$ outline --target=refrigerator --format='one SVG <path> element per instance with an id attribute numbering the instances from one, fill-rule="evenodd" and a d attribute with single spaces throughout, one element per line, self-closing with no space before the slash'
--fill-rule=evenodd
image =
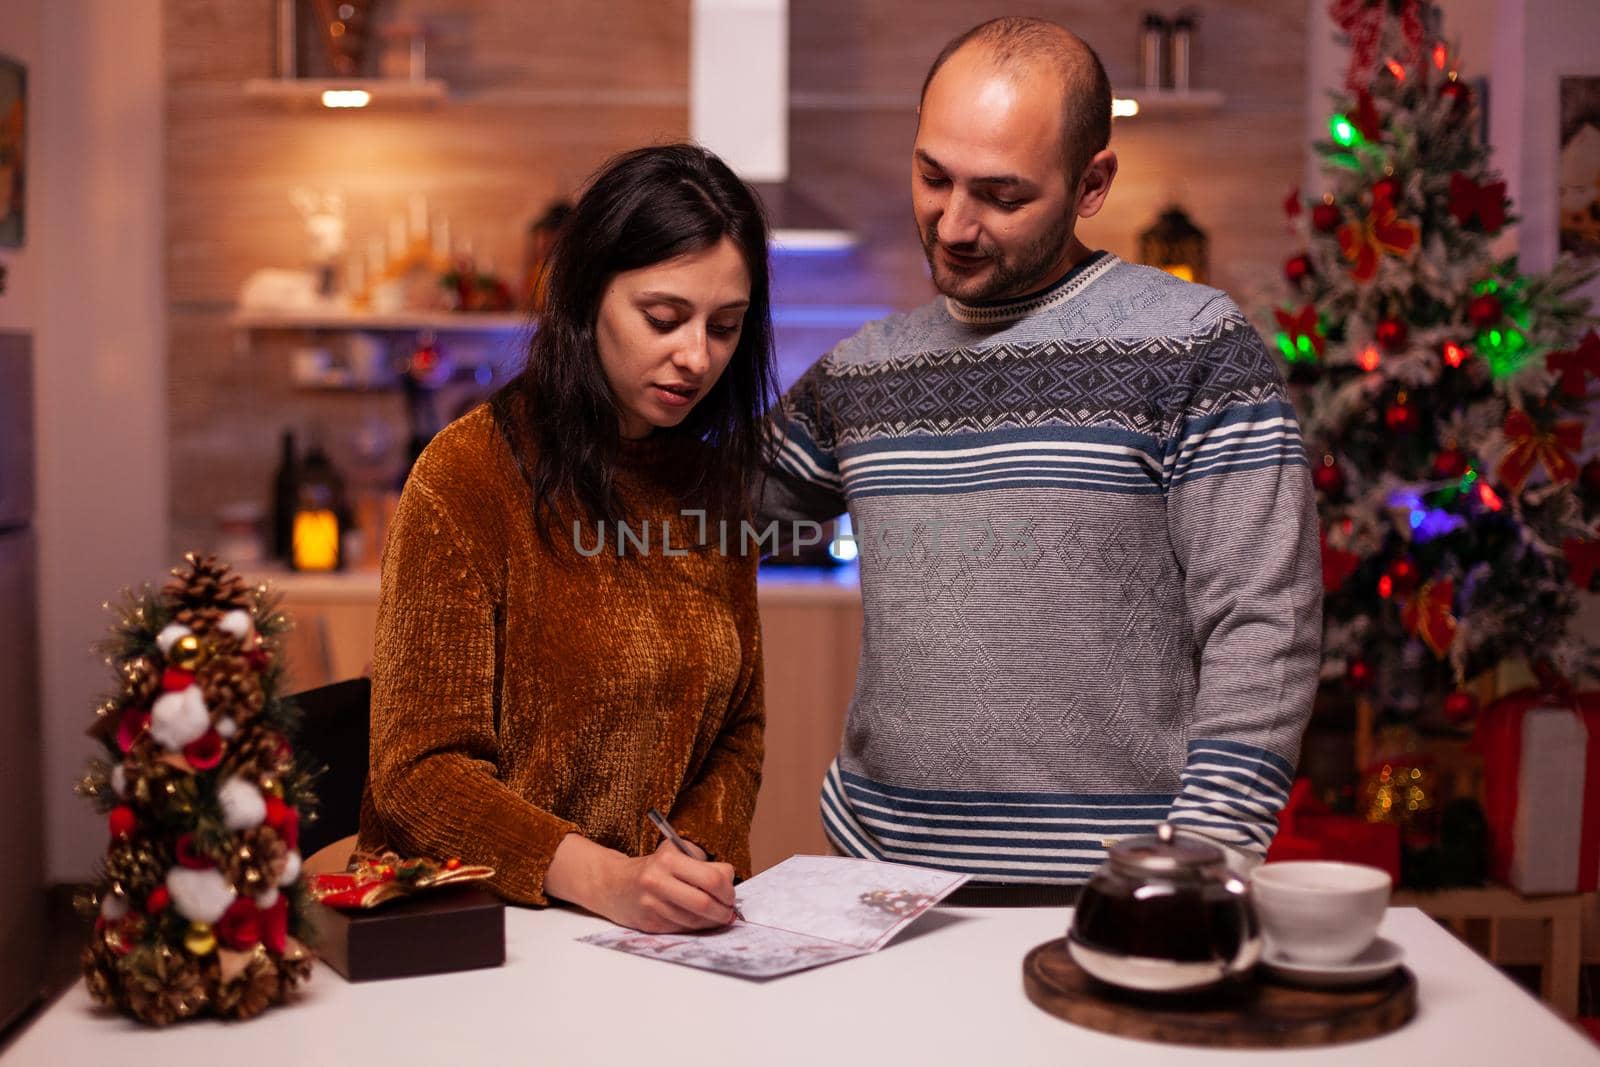
<path id="1" fill-rule="evenodd" d="M 34 528 L 34 452 L 31 347 L 29 334 L 0 331 L 0 962 L 0 1030 L 8 1026 L 35 1003 L 43 986 L 47 930 L 41 774 L 42 752 L 38 649 L 37 549 Z"/>

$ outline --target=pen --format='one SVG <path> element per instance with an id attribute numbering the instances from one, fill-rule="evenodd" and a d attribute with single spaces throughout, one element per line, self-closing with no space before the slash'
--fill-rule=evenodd
<path id="1" fill-rule="evenodd" d="M 658 809 L 651 807 L 645 812 L 648 818 L 666 840 L 670 841 L 679 851 L 692 858 L 696 858 L 693 851 L 686 842 L 675 830 L 667 819 Z M 742 916 L 736 902 L 733 908 L 735 919 L 743 920 Z"/>

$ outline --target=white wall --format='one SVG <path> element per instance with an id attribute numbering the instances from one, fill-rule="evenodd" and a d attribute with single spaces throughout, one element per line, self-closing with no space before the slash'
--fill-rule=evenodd
<path id="1" fill-rule="evenodd" d="M 4 0 L 0 49 L 29 64 L 30 117 L 26 247 L 0 255 L 10 268 L 9 294 L 0 297 L 0 328 L 32 329 L 34 336 L 39 500 L 41 669 L 47 877 L 54 882 L 89 876 L 106 840 L 102 820 L 72 789 L 94 747 L 83 734 L 110 676 L 90 647 L 104 635 L 109 618 L 100 605 L 123 587 L 158 577 L 167 564 L 162 208 L 163 79 L 160 0 Z"/>

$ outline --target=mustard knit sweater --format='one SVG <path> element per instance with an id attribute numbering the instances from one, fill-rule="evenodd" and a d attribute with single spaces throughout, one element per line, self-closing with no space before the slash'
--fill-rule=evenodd
<path id="1" fill-rule="evenodd" d="M 671 459 L 658 441 L 625 442 L 616 482 L 635 531 L 648 519 L 649 553 L 630 540 L 619 559 L 615 525 L 606 526 L 605 551 L 590 556 L 574 551 L 570 516 L 549 550 L 536 532 L 531 495 L 488 405 L 481 406 L 443 430 L 418 459 L 400 500 L 384 551 L 373 676 L 369 781 L 362 811 L 360 846 L 493 866 L 493 889 L 511 901 L 544 905 L 544 874 L 562 837 L 573 831 L 632 856 L 651 852 L 660 840 L 644 814 L 652 805 L 666 812 L 681 834 L 749 876 L 748 834 L 760 776 L 764 719 L 754 557 L 689 551 L 700 526 L 663 487 L 659 474 Z M 598 536 L 594 521 L 585 521 L 580 545 L 592 553 Z M 672 523 L 670 556 L 661 550 L 662 522 Z"/>

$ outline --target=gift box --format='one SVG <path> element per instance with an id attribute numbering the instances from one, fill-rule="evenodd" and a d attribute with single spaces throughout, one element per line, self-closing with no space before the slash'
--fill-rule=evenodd
<path id="1" fill-rule="evenodd" d="M 1391 823 L 1372 823 L 1359 816 L 1333 813 L 1315 797 L 1310 780 L 1302 778 L 1296 781 L 1288 802 L 1280 815 L 1279 829 L 1266 855 L 1266 862 L 1297 860 L 1330 860 L 1368 865 L 1384 870 L 1399 884 L 1401 847 L 1399 826 Z"/>
<path id="2" fill-rule="evenodd" d="M 317 928 L 317 954 L 350 982 L 405 977 L 501 966 L 505 959 L 505 904 L 488 891 L 470 885 L 430 891 L 391 901 L 374 909 L 338 910 L 319 903 L 312 906 L 312 918 Z"/>
<path id="3" fill-rule="evenodd" d="M 1526 894 L 1589 892 L 1600 886 L 1600 693 L 1588 693 L 1561 700 L 1544 691 L 1529 689 L 1510 694 L 1484 709 L 1472 744 L 1484 759 L 1484 809 L 1489 828 L 1490 875 Z"/>

